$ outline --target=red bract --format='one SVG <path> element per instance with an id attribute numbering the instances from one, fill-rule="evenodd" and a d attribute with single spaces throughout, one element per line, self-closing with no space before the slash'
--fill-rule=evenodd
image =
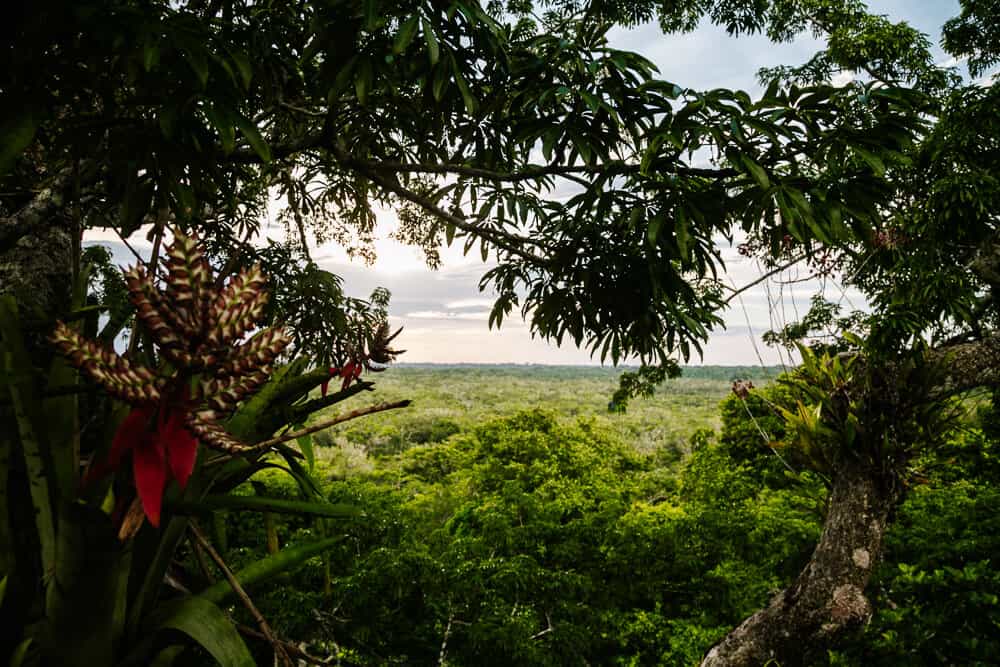
<path id="1" fill-rule="evenodd" d="M 340 373 L 338 367 L 329 367 L 328 369 L 329 377 L 322 383 L 321 388 L 322 396 L 325 397 L 327 396 L 330 379 Z"/>
<path id="2" fill-rule="evenodd" d="M 343 379 L 341 391 L 346 390 L 354 380 L 359 379 L 363 369 L 363 364 L 359 362 L 348 362 L 343 368 L 333 367 L 328 368 L 329 377 L 321 384 L 321 390 L 323 398 L 327 395 L 329 384 L 333 376 L 339 376 Z"/>
<path id="3" fill-rule="evenodd" d="M 354 380 L 360 377 L 363 367 L 361 363 L 354 362 L 350 362 L 340 371 L 340 375 L 343 379 L 342 390 L 346 390 Z"/>
<path id="4" fill-rule="evenodd" d="M 185 412 L 162 405 L 154 428 L 155 407 L 145 406 L 133 409 L 121 424 L 115 436 L 109 458 L 110 468 L 117 469 L 125 453 L 132 452 L 135 485 L 146 516 L 153 526 L 159 526 L 163 493 L 167 480 L 173 477 L 183 489 L 192 472 L 196 456 L 197 440 L 185 426 Z"/>

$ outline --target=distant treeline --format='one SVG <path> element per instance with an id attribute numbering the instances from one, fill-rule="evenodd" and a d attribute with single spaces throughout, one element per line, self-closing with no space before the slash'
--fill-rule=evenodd
<path id="1" fill-rule="evenodd" d="M 419 363 L 398 363 L 393 366 L 402 371 L 425 371 L 466 373 L 475 372 L 502 375 L 522 375 L 528 373 L 536 377 L 558 378 L 605 377 L 616 377 L 624 371 L 635 370 L 636 366 L 621 366 L 617 367 L 580 365 L 510 364 L 481 364 L 473 363 L 451 364 Z M 683 366 L 682 377 L 694 379 L 719 380 L 729 381 L 735 379 L 769 380 L 775 378 L 787 369 L 781 366 L 705 366 Z"/>

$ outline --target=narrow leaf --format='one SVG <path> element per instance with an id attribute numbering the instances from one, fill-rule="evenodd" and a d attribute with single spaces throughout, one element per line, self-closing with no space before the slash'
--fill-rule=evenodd
<path id="1" fill-rule="evenodd" d="M 401 25 L 393 44 L 393 53 L 397 55 L 402 54 L 409 46 L 416 34 L 419 23 L 419 15 L 414 14 Z"/>
<path id="2" fill-rule="evenodd" d="M 277 553 L 252 563 L 234 575 L 244 589 L 248 589 L 265 582 L 300 565 L 310 558 L 318 555 L 334 546 L 341 540 L 340 536 L 327 538 L 311 543 L 283 549 Z M 212 603 L 222 604 L 235 593 L 227 581 L 220 581 L 199 593 L 199 598 Z"/>
<path id="3" fill-rule="evenodd" d="M 422 19 L 421 22 L 427 48 L 429 58 L 432 65 L 436 65 L 440 57 L 440 47 L 432 25 L 426 19 Z"/>
<path id="4" fill-rule="evenodd" d="M 269 146 L 260 133 L 255 124 L 241 114 L 237 114 L 235 118 L 236 125 L 244 135 L 253 149 L 263 161 L 267 163 L 271 161 L 271 152 Z"/>
<path id="5" fill-rule="evenodd" d="M 7 357 L 10 380 L 8 387 L 21 440 L 21 447 L 29 480 L 29 486 L 41 551 L 43 571 L 53 572 L 56 552 L 55 541 L 55 523 L 52 511 L 53 504 L 51 470 L 45 459 L 46 450 L 41 440 L 43 429 L 38 426 L 43 422 L 35 412 L 39 403 L 34 393 L 33 370 L 20 329 L 17 305 L 12 295 L 0 296 L 0 334 Z"/>
<path id="6" fill-rule="evenodd" d="M 306 459 L 310 472 L 314 471 L 315 465 L 315 454 L 312 436 L 311 434 L 307 434 L 296 439 L 299 447 Z"/>
<path id="7" fill-rule="evenodd" d="M 203 512 L 223 510 L 269 512 L 284 514 L 295 514 L 339 519 L 356 518 L 362 516 L 362 512 L 356 507 L 352 505 L 323 502 L 299 501 L 259 496 L 221 495 L 208 495 L 197 501 L 174 501 L 167 504 L 170 510 L 179 514 L 191 514 Z"/>

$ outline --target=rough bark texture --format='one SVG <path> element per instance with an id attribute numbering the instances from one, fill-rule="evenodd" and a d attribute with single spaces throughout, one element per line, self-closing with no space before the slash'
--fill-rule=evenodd
<path id="1" fill-rule="evenodd" d="M 1000 386 L 1000 335 L 993 334 L 978 341 L 958 344 L 929 351 L 928 358 L 930 363 L 939 365 L 942 370 L 943 377 L 934 395 L 941 396 L 951 395 L 983 386 Z"/>
<path id="2" fill-rule="evenodd" d="M 871 607 L 864 593 L 872 572 L 881 555 L 883 538 L 889 515 L 897 499 L 894 485 L 859 462 L 847 462 L 838 472 L 830 493 L 827 517 L 821 537 L 807 565 L 793 584 L 774 597 L 767 606 L 748 618 L 708 652 L 701 667 L 761 666 L 773 659 L 784 667 L 806 663 L 810 654 L 827 646 L 835 637 L 864 623 L 870 617 Z"/>
<path id="3" fill-rule="evenodd" d="M 0 246 L 0 295 L 12 294 L 17 302 L 22 327 L 28 338 L 26 345 L 41 367 L 46 367 L 49 346 L 43 341 L 54 323 L 54 317 L 65 316 L 71 301 L 73 245 L 68 216 L 62 208 L 63 198 L 50 190 L 43 190 L 36 200 L 15 215 L 0 219 L 0 229 L 3 233 L 3 242 Z M 30 221 L 30 232 L 22 228 L 26 220 Z"/>

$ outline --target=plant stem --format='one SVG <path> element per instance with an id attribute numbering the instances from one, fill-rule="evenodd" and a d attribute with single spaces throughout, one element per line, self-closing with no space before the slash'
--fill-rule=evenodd
<path id="1" fill-rule="evenodd" d="M 391 403 L 382 403 L 365 408 L 361 408 L 345 414 L 319 422 L 302 429 L 281 435 L 254 445 L 244 450 L 243 454 L 267 449 L 272 447 L 298 438 L 362 416 L 388 410 L 406 407 L 411 404 L 411 400 L 402 400 Z"/>
<path id="2" fill-rule="evenodd" d="M 294 667 L 294 663 L 290 659 L 283 643 L 276 638 L 270 626 L 250 598 L 230 569 L 201 532 L 195 522 L 191 522 L 189 526 L 191 533 L 197 542 L 209 555 L 223 573 L 229 584 L 258 625 L 264 637 L 272 646 L 278 660 L 287 667 Z"/>

